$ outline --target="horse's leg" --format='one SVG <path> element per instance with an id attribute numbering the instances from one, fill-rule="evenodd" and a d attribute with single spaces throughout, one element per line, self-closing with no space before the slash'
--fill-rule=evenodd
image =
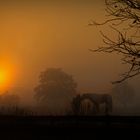
<path id="1" fill-rule="evenodd" d="M 109 115 L 110 112 L 112 112 L 112 105 L 110 103 L 106 102 L 105 105 L 105 115 Z"/>
<path id="2" fill-rule="evenodd" d="M 109 113 L 108 103 L 106 101 L 105 106 L 105 115 L 108 115 Z"/>
<path id="3" fill-rule="evenodd" d="M 93 114 L 97 115 L 98 113 L 99 115 L 100 109 L 99 108 L 99 104 L 98 103 L 94 103 L 93 112 Z M 94 108 L 95 108 L 95 109 L 94 110 Z"/>
<path id="4" fill-rule="evenodd" d="M 97 114 L 99 114 L 100 110 L 100 104 L 97 104 Z"/>
<path id="5" fill-rule="evenodd" d="M 105 112 L 106 115 L 110 115 L 108 114 L 112 112 L 112 98 L 108 97 L 110 98 L 107 98 L 106 104 L 104 105 L 106 105 Z"/>

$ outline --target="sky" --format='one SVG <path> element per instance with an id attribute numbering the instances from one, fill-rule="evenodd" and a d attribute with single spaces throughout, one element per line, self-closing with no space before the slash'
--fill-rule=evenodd
<path id="1" fill-rule="evenodd" d="M 38 84 L 38 77 L 40 73 L 48 68 L 52 67 L 57 68 L 62 68 L 66 72 L 73 75 L 78 84 L 78 90 L 82 92 L 110 92 L 112 88 L 111 81 L 119 80 L 119 75 L 125 71 L 127 71 L 127 67 L 120 61 L 121 56 L 114 54 L 94 53 L 89 51 L 89 49 L 95 49 L 103 45 L 102 38 L 100 34 L 101 30 L 106 34 L 114 38 L 115 36 L 106 24 L 104 27 L 88 26 L 88 23 L 92 20 L 98 21 L 100 22 L 106 20 L 105 5 L 103 0 L 78 0 L 66 1 L 62 0 L 34 1 L 19 1 L 8 1 L 8 0 L 0 4 L 0 32 L 1 30 L 0 39 L 0 71 L 7 71 L 5 75 L 8 77 L 5 85 L 2 85 L 1 90 L 21 89 L 28 90 L 27 94 L 32 95 L 34 87 Z M 132 86 L 137 90 L 139 90 L 139 86 L 138 84 L 139 80 L 139 76 L 129 81 Z"/>

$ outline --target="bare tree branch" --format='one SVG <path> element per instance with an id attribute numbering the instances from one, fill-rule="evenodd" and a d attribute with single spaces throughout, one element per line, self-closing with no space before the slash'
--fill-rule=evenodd
<path id="1" fill-rule="evenodd" d="M 114 40 L 113 40 L 102 32 L 103 31 L 100 32 L 103 38 L 103 41 L 105 45 L 104 47 L 100 47 L 94 50 L 92 49 L 89 51 L 96 52 L 115 53 L 120 54 L 122 57 L 121 61 L 122 59 L 123 64 L 126 64 L 130 66 L 129 70 L 121 75 L 123 77 L 119 80 L 111 83 L 120 83 L 126 80 L 139 74 L 140 74 L 140 40 L 139 42 L 140 34 L 140 1 L 138 0 L 105 0 L 107 16 L 108 16 L 108 20 L 107 20 L 102 23 L 98 23 L 94 21 L 91 21 L 90 25 L 103 25 L 111 23 L 111 24 L 110 28 L 115 31 L 118 35 L 116 39 Z M 128 26 L 128 28 L 122 29 L 120 32 L 117 28 L 117 27 L 122 24 L 124 24 Z M 130 29 L 134 34 L 132 35 L 130 35 Z"/>

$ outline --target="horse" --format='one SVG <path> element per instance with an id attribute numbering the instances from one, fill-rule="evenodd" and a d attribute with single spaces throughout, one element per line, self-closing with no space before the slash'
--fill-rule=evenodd
<path id="1" fill-rule="evenodd" d="M 89 112 L 87 111 L 90 110 L 89 113 L 90 111 L 91 115 L 99 114 L 101 111 L 100 105 L 104 105 L 105 107 L 105 115 L 109 115 L 112 111 L 112 96 L 108 94 L 104 94 L 90 93 L 85 93 L 81 95 L 80 94 L 78 95 L 74 98 L 73 99 L 72 104 L 73 112 L 78 115 L 88 114 L 85 112 Z M 89 101 L 87 103 L 89 104 L 83 103 L 87 100 Z M 92 106 L 91 104 L 92 102 Z"/>

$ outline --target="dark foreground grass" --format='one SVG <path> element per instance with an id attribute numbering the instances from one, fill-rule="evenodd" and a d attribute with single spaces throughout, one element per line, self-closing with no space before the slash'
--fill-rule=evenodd
<path id="1" fill-rule="evenodd" d="M 58 117 L 52 116 L 39 116 L 35 117 L 29 116 L 1 116 L 0 119 L 0 138 L 4 139 L 20 139 L 43 139 L 43 140 L 47 138 L 52 139 L 64 138 L 65 139 L 76 139 L 78 140 L 82 138 L 89 139 L 93 139 L 101 137 L 108 138 L 117 138 L 115 137 L 122 138 L 124 135 L 126 139 L 126 137 L 132 135 L 130 136 L 134 139 L 137 135 L 140 135 L 140 117 L 118 116 L 96 116 L 92 117 L 72 116 L 56 116 Z"/>

